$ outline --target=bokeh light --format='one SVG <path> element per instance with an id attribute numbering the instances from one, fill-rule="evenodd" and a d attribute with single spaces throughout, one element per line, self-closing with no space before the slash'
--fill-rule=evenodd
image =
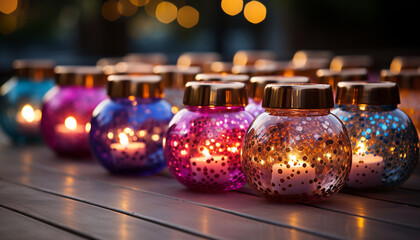
<path id="1" fill-rule="evenodd" d="M 17 8 L 18 4 L 18 0 L 1 0 L 0 3 L 0 12 L 4 13 L 5 14 L 10 14 L 14 12 Z"/>
<path id="2" fill-rule="evenodd" d="M 171 22 L 175 20 L 177 18 L 177 14 L 178 10 L 176 6 L 172 3 L 164 1 L 157 5 L 155 15 L 156 13 L 156 18 L 161 22 L 166 24 Z"/>
<path id="3" fill-rule="evenodd" d="M 243 7 L 243 0 L 222 0 L 221 3 L 222 10 L 227 14 L 233 16 L 238 14 L 242 11 Z"/>
<path id="4" fill-rule="evenodd" d="M 155 15 L 156 9 L 158 5 L 159 4 L 164 0 L 150 0 L 144 7 L 145 12 L 150 16 L 153 17 L 157 16 Z"/>
<path id="5" fill-rule="evenodd" d="M 180 25 L 185 28 L 191 28 L 195 26 L 198 23 L 199 19 L 199 12 L 194 8 L 190 6 L 185 6 L 181 8 L 180 8 L 178 12 L 177 20 Z"/>
<path id="6" fill-rule="evenodd" d="M 128 0 L 135 6 L 140 7 L 145 5 L 149 3 L 150 0 Z"/>
<path id="7" fill-rule="evenodd" d="M 105 2 L 102 7 L 102 15 L 106 20 L 110 21 L 114 21 L 118 19 L 121 15 L 118 10 L 118 2 L 114 0 L 109 0 Z"/>
<path id="8" fill-rule="evenodd" d="M 266 17 L 266 7 L 261 2 L 257 1 L 251 1 L 245 5 L 244 11 L 244 15 L 247 20 L 252 23 L 256 24 L 262 22 Z"/>
<path id="9" fill-rule="evenodd" d="M 16 30 L 17 26 L 17 17 L 13 15 L 3 15 L 1 16 L 0 17 L 0 33 L 5 34 L 9 34 Z"/>
<path id="10" fill-rule="evenodd" d="M 119 0 L 117 8 L 119 13 L 124 16 L 128 17 L 134 15 L 137 11 L 137 6 L 132 4 L 130 1 L 131 0 Z"/>

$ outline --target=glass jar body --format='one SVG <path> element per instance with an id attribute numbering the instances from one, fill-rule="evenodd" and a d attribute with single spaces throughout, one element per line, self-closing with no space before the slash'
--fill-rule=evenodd
<path id="1" fill-rule="evenodd" d="M 134 99 L 119 98 L 103 100 L 94 111 L 91 122 L 91 129 L 89 137 L 91 149 L 94 156 L 109 172 L 117 174 L 132 174 L 147 175 L 155 173 L 161 170 L 165 165 L 162 147 L 162 143 L 166 132 L 168 124 L 173 115 L 171 112 L 171 106 L 167 101 L 160 99 Z"/>
<path id="2" fill-rule="evenodd" d="M 346 186 L 356 188 L 390 187 L 402 184 L 411 175 L 418 161 L 419 155 L 419 140 L 414 125 L 406 114 L 395 106 L 367 106 L 341 105 L 332 112 L 342 120 L 348 131 L 352 144 L 353 163 L 348 182 Z"/>
<path id="3" fill-rule="evenodd" d="M 14 143 L 20 145 L 30 143 L 40 142 L 42 140 L 40 130 L 42 99 L 45 94 L 54 86 L 54 80 L 50 79 L 39 82 L 34 81 L 30 79 L 21 79 L 14 77 L 1 87 L 0 94 L 0 124 L 3 130 L 10 138 Z"/>
<path id="4" fill-rule="evenodd" d="M 330 110 L 289 110 L 267 109 L 264 113 L 260 114 L 251 125 L 246 135 L 243 151 L 242 164 L 247 181 L 254 190 L 264 197 L 270 200 L 289 203 L 315 202 L 325 199 L 337 192 L 344 186 L 351 167 L 351 145 L 346 130 L 338 118 L 328 112 Z"/>
<path id="5" fill-rule="evenodd" d="M 45 95 L 42 110 L 43 116 L 41 122 L 41 128 L 42 134 L 48 146 L 58 154 L 62 156 L 76 157 L 83 156 L 90 156 L 90 151 L 88 141 L 88 136 L 90 129 L 90 119 L 95 108 L 101 101 L 107 98 L 105 88 L 101 87 L 92 88 L 88 88 L 76 86 L 69 86 L 61 87 L 57 86 L 52 89 Z"/>
<path id="6" fill-rule="evenodd" d="M 215 192 L 220 191 L 226 191 L 240 188 L 246 182 L 242 171 L 240 158 L 242 145 L 247 128 L 253 119 L 252 115 L 244 110 L 244 107 L 188 107 L 182 110 L 174 116 L 170 123 L 168 132 L 166 136 L 166 144 L 164 148 L 165 157 L 169 169 L 176 179 L 186 186 L 194 190 Z"/>
<path id="7" fill-rule="evenodd" d="M 254 100 L 253 98 L 249 98 L 248 103 L 248 104 L 245 108 L 245 110 L 252 114 L 255 118 L 256 117 L 260 114 L 264 112 L 265 110 L 262 106 L 262 101 L 260 100 Z"/>

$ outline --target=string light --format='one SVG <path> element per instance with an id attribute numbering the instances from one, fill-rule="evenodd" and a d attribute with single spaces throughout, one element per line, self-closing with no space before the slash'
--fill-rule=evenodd
<path id="1" fill-rule="evenodd" d="M 266 7 L 261 2 L 257 1 L 254 0 L 246 4 L 244 10 L 244 15 L 247 20 L 252 23 L 256 24 L 262 22 L 266 17 Z"/>
<path id="2" fill-rule="evenodd" d="M 4 13 L 5 14 L 10 14 L 14 12 L 17 8 L 18 4 L 18 0 L 2 0 L 4 1 L 0 1 L 0 12 Z"/>
<path id="3" fill-rule="evenodd" d="M 102 6 L 102 15 L 106 20 L 110 21 L 114 21 L 118 19 L 121 15 L 118 10 L 118 2 L 114 0 L 107 0 Z"/>
<path id="4" fill-rule="evenodd" d="M 221 3 L 222 10 L 227 14 L 233 16 L 238 14 L 242 11 L 243 7 L 243 0 L 222 0 Z"/>
<path id="5" fill-rule="evenodd" d="M 191 28 L 198 24 L 199 18 L 199 12 L 194 8 L 190 6 L 185 6 L 181 8 L 180 8 L 178 12 L 177 20 L 180 25 L 185 28 Z"/>
<path id="6" fill-rule="evenodd" d="M 157 5 L 155 13 L 156 17 L 160 22 L 168 24 L 176 19 L 178 10 L 176 6 L 172 3 L 164 1 Z"/>
<path id="7" fill-rule="evenodd" d="M 128 17 L 134 15 L 137 11 L 137 6 L 131 3 L 131 1 L 127 0 L 119 0 L 117 7 L 118 12 L 122 15 Z"/>

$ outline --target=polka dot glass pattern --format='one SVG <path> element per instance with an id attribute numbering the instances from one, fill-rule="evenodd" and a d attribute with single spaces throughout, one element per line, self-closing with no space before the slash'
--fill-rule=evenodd
<path id="1" fill-rule="evenodd" d="M 400 109 L 402 110 L 410 117 L 414 124 L 416 128 L 418 135 L 420 135 L 420 90 L 416 89 L 417 90 L 413 90 L 401 89 L 400 91 L 401 105 L 399 105 Z"/>
<path id="2" fill-rule="evenodd" d="M 344 186 L 351 167 L 351 145 L 346 130 L 338 118 L 328 112 L 330 110 L 277 110 L 271 109 L 259 115 L 251 125 L 246 135 L 243 150 L 242 166 L 249 185 L 262 196 L 270 200 L 289 203 L 304 202 L 313 202 L 325 199 L 337 192 Z"/>
<path id="3" fill-rule="evenodd" d="M 240 188 L 245 183 L 245 179 L 241 167 L 240 155 L 242 144 L 247 129 L 254 117 L 249 113 L 244 111 L 244 107 L 195 107 L 187 106 L 187 108 L 182 110 L 174 116 L 170 124 L 166 139 L 166 144 L 164 150 L 165 156 L 169 170 L 179 182 L 192 189 L 204 191 L 226 191 Z"/>
<path id="4" fill-rule="evenodd" d="M 52 89 L 45 95 L 44 102 L 42 109 L 41 130 L 43 136 L 48 146 L 58 154 L 62 156 L 78 157 L 83 156 L 89 156 L 90 152 L 88 140 L 88 135 L 91 127 L 90 120 L 93 111 L 98 104 L 107 97 L 106 92 L 104 87 L 99 87 L 89 88 L 77 86 L 57 86 Z"/>
<path id="5" fill-rule="evenodd" d="M 353 162 L 347 185 L 348 187 L 357 188 L 383 187 L 396 186 L 406 181 L 413 171 L 417 163 L 419 156 L 419 140 L 414 125 L 406 114 L 395 106 L 366 106 L 342 105 L 332 112 L 342 120 L 348 131 L 351 139 L 353 151 Z"/>
<path id="6" fill-rule="evenodd" d="M 97 160 L 111 173 L 120 174 L 126 174 L 149 175 L 158 172 L 164 168 L 165 164 L 163 153 L 162 144 L 167 128 L 169 122 L 172 117 L 171 106 L 167 101 L 160 99 L 143 99 L 113 98 L 102 102 L 94 111 L 91 122 L 92 127 L 89 137 L 92 153 Z"/>

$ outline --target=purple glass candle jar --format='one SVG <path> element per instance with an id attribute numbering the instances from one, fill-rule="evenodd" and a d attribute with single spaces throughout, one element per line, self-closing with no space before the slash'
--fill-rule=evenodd
<path id="1" fill-rule="evenodd" d="M 305 77 L 297 76 L 293 77 L 275 76 L 257 76 L 250 79 L 249 102 L 245 109 L 247 111 L 251 113 L 255 117 L 264 112 L 266 110 L 262 106 L 262 101 L 263 97 L 264 89 L 267 84 L 274 83 L 309 83 L 309 78 Z"/>
<path id="2" fill-rule="evenodd" d="M 93 111 L 98 104 L 107 97 L 105 89 L 106 79 L 106 75 L 99 69 L 95 67 L 79 66 L 59 66 L 55 68 L 57 86 L 53 88 L 45 95 L 42 109 L 41 132 L 48 146 L 58 154 L 64 156 L 78 157 L 79 156 L 88 156 L 90 153 L 88 141 L 88 136 L 90 129 L 90 119 Z"/>
<path id="3" fill-rule="evenodd" d="M 182 104 L 184 92 L 185 84 L 190 81 L 194 81 L 197 74 L 201 72 L 201 68 L 197 67 L 182 67 L 174 65 L 158 65 L 153 68 L 153 72 L 161 76 L 163 80 L 164 86 L 165 99 L 172 105 L 172 113 L 175 114 L 181 109 L 184 108 Z"/>
<path id="4" fill-rule="evenodd" d="M 268 84 L 264 90 L 263 107 L 267 110 L 256 118 L 248 129 L 242 151 L 242 165 L 244 173 L 249 184 L 254 190 L 267 199 L 282 202 L 294 203 L 299 202 L 311 202 L 323 200 L 338 192 L 345 185 L 351 166 L 351 144 L 345 127 L 337 117 L 329 112 L 334 107 L 331 86 L 322 84 Z"/>
<path id="5" fill-rule="evenodd" d="M 185 108 L 176 114 L 169 125 L 164 152 L 169 170 L 179 182 L 192 189 L 204 191 L 226 191 L 240 188 L 245 182 L 241 167 L 240 158 L 243 139 L 246 131 L 253 118 L 251 114 L 244 110 L 247 100 L 246 88 L 244 83 L 204 82 L 188 82 L 186 86 L 184 101 Z"/>
<path id="6" fill-rule="evenodd" d="M 168 126 L 168 124 L 173 115 L 171 112 L 171 105 L 163 99 L 163 83 L 161 77 L 153 75 L 145 76 L 135 76 L 113 75 L 108 78 L 108 94 L 111 99 L 107 99 L 100 103 L 93 113 L 91 122 L 90 143 L 92 152 L 95 158 L 109 171 L 116 174 L 132 174 L 147 175 L 155 173 L 161 170 L 165 165 L 162 148 L 162 142 Z"/>

